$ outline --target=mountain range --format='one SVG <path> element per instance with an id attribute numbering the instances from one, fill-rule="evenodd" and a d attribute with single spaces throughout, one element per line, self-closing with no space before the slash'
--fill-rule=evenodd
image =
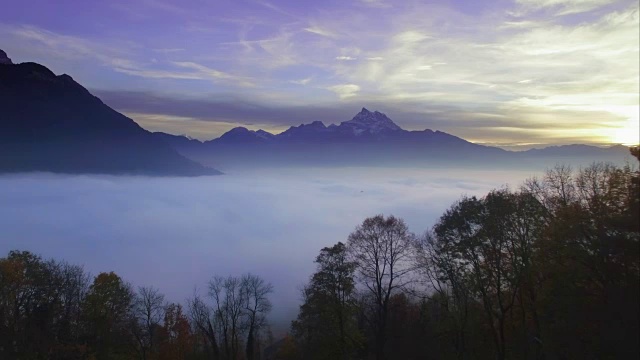
<path id="1" fill-rule="evenodd" d="M 44 66 L 34 63 L 13 64 L 4 52 L 0 50 L 0 173 L 13 172 L 42 171 L 69 173 L 132 174 L 191 176 L 221 174 L 217 170 L 206 167 L 180 154 L 168 144 L 130 119 L 109 107 L 66 74 L 57 76 Z"/>
<path id="2" fill-rule="evenodd" d="M 404 130 L 383 113 L 363 108 L 350 120 L 328 126 L 319 121 L 292 127 L 278 134 L 273 134 L 263 130 L 252 130 L 242 127 L 233 128 L 218 138 L 203 142 L 190 138 L 158 132 L 154 134 L 171 145 L 181 153 L 204 164 L 214 164 L 222 170 L 245 167 L 300 166 L 455 166 L 460 165 L 486 167 L 505 166 L 509 167 L 552 166 L 556 162 L 567 162 L 571 164 L 581 164 L 600 161 L 622 162 L 629 153 L 626 146 L 614 146 L 607 148 L 585 145 L 574 145 L 556 146 L 519 152 L 508 151 L 500 148 L 476 144 L 444 132 L 431 130 L 413 131 Z"/>
<path id="3" fill-rule="evenodd" d="M 383 113 L 364 108 L 350 120 L 327 126 L 321 121 L 293 126 L 279 134 L 237 127 L 212 140 L 200 141 L 183 136 L 147 131 L 132 120 L 109 107 L 66 74 L 56 75 L 44 66 L 34 63 L 15 64 L 0 49 L 0 173 L 34 171 L 74 173 L 132 174 L 189 176 L 219 174 L 217 169 L 258 168 L 277 166 L 431 166 L 509 167 L 552 166 L 555 162 L 588 163 L 595 161 L 622 162 L 628 154 L 628 148 L 623 146 L 606 148 L 584 145 L 570 145 L 518 152 L 473 143 L 447 133 L 428 129 L 420 131 L 404 130 Z"/>

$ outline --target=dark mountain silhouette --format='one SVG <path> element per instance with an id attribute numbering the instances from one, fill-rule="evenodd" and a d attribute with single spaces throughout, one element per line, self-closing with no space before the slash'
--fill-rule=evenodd
<path id="1" fill-rule="evenodd" d="M 4 51 L 0 49 L 0 64 L 8 65 L 12 65 L 13 64 L 11 60 Z"/>
<path id="2" fill-rule="evenodd" d="M 13 64 L 4 52 L 0 51 L 0 172 L 48 171 L 70 173 L 138 174 L 191 176 L 221 173 L 182 156 L 161 138 L 143 129 L 132 120 L 110 108 L 66 74 L 57 76 L 44 66 L 34 63 Z"/>
<path id="3" fill-rule="evenodd" d="M 350 120 L 327 126 L 320 121 L 294 126 L 279 134 L 275 135 L 262 130 L 254 131 L 241 127 L 234 128 L 216 139 L 201 142 L 181 136 L 156 133 L 184 155 L 206 164 L 215 164 L 221 168 L 287 166 L 457 166 L 491 167 L 500 166 L 525 168 L 531 166 L 540 167 L 551 166 L 560 161 L 576 164 L 586 164 L 596 161 L 622 162 L 628 154 L 628 149 L 622 145 L 606 148 L 584 145 L 571 145 L 517 152 L 507 151 L 499 148 L 475 144 L 445 132 L 429 130 L 409 131 L 402 129 L 385 114 L 364 108 Z"/>
<path id="4" fill-rule="evenodd" d="M 614 156 L 627 155 L 629 154 L 629 148 L 622 145 L 616 145 L 604 148 L 595 146 L 580 144 L 574 144 L 570 145 L 552 146 L 539 149 L 531 149 L 523 152 L 526 156 L 545 157 L 592 157 L 597 158 L 603 156 L 610 155 Z"/>
<path id="5" fill-rule="evenodd" d="M 420 131 L 408 131 L 401 128 L 383 113 L 370 111 L 364 108 L 352 119 L 336 125 L 327 126 L 319 121 L 292 127 L 282 133 L 274 135 L 262 130 L 252 131 L 245 128 L 234 128 L 218 138 L 198 144 L 184 142 L 185 138 L 177 138 L 161 135 L 180 152 L 189 157 L 205 163 L 218 164 L 223 168 L 285 166 L 398 166 L 430 164 L 435 165 L 465 164 L 470 166 L 481 165 L 487 158 L 510 161 L 510 154 L 504 150 L 472 143 L 444 132 L 428 130 Z"/>
<path id="6" fill-rule="evenodd" d="M 262 130 L 255 131 L 249 130 L 243 127 L 236 127 L 222 135 L 221 137 L 212 141 L 222 144 L 256 144 L 268 142 L 274 138 L 274 135 Z"/>

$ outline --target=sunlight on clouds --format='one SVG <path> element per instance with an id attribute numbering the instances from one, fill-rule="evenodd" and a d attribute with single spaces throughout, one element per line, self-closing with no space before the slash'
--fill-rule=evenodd
<path id="1" fill-rule="evenodd" d="M 153 132 L 163 132 L 173 134 L 185 134 L 185 129 L 188 129 L 189 136 L 203 141 L 209 140 L 216 138 L 235 127 L 242 126 L 252 130 L 263 129 L 275 134 L 286 130 L 286 127 L 282 127 L 265 124 L 252 124 L 248 125 L 227 121 L 223 119 L 217 119 L 205 120 L 189 117 L 175 116 L 160 114 L 125 113 L 126 116 L 132 119 L 141 126 L 146 129 Z"/>
<path id="2" fill-rule="evenodd" d="M 605 133 L 591 129 L 577 128 L 575 129 L 563 127 L 565 128 L 550 129 L 546 128 L 538 129 L 524 129 L 517 127 L 508 127 L 494 127 L 487 129 L 488 134 L 480 132 L 476 135 L 483 135 L 474 139 L 473 135 L 468 138 L 469 141 L 486 144 L 488 145 L 492 144 L 506 148 L 519 149 L 526 149 L 532 147 L 543 147 L 552 144 L 568 144 L 585 143 L 595 145 L 603 145 L 612 143 L 610 136 Z M 510 137 L 516 140 L 510 142 L 504 140 Z M 521 136 L 524 132 L 527 136 Z"/>
<path id="3" fill-rule="evenodd" d="M 296 80 L 292 80 L 289 82 L 298 85 L 306 85 L 312 81 L 312 78 L 310 77 L 308 78 L 307 78 Z"/>
<path id="4" fill-rule="evenodd" d="M 609 129 L 606 128 L 601 130 L 609 139 L 613 143 L 618 143 L 626 145 L 635 145 L 640 144 L 640 119 L 639 114 L 640 110 L 640 106 L 613 106 L 601 108 L 601 109 L 627 118 L 626 120 Z"/>
<path id="5" fill-rule="evenodd" d="M 616 2 L 616 0 L 516 0 L 518 4 L 519 4 L 530 10 L 537 10 L 545 8 L 551 8 L 557 11 L 557 15 L 565 15 L 585 12 Z"/>
<path id="6" fill-rule="evenodd" d="M 397 34 L 393 37 L 393 41 L 401 45 L 411 46 L 413 44 L 430 38 L 430 36 L 415 30 L 409 30 Z"/>
<path id="7" fill-rule="evenodd" d="M 359 90 L 360 90 L 360 86 L 353 84 L 342 84 L 338 85 L 335 85 L 328 88 L 328 89 L 332 91 L 338 95 L 340 99 L 345 99 L 350 98 L 356 96 Z"/>

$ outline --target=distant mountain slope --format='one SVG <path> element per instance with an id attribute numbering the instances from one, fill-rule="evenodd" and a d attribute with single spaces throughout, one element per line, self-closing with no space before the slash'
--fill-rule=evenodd
<path id="1" fill-rule="evenodd" d="M 571 145 L 517 152 L 507 151 L 499 148 L 475 144 L 447 133 L 433 130 L 409 131 L 402 129 L 383 113 L 363 109 L 350 120 L 328 126 L 320 121 L 294 126 L 279 134 L 275 135 L 262 130 L 254 131 L 239 127 L 232 129 L 218 138 L 203 143 L 171 135 L 163 135 L 165 140 L 186 156 L 204 163 L 215 164 L 221 168 L 286 166 L 461 166 L 491 168 L 503 166 L 524 168 L 553 166 L 557 161 L 579 165 L 597 161 L 622 162 L 629 151 L 624 145 L 607 148 L 584 145 Z"/>
<path id="2" fill-rule="evenodd" d="M 595 146 L 580 144 L 574 144 L 570 145 L 552 146 L 539 149 L 532 149 L 522 152 L 525 155 L 539 157 L 570 157 L 574 156 L 585 157 L 591 156 L 596 158 L 604 155 L 619 156 L 625 156 L 629 155 L 629 148 L 621 145 L 617 145 L 605 148 Z"/>
<path id="3" fill-rule="evenodd" d="M 110 108 L 67 75 L 57 76 L 44 66 L 34 63 L 13 64 L 1 51 L 0 60 L 0 172 L 49 171 L 53 172 L 76 173 L 133 174 L 194 176 L 221 173 L 186 158 L 157 136 L 143 129 L 132 120 Z"/>
<path id="4" fill-rule="evenodd" d="M 274 135 L 262 130 L 252 131 L 245 128 L 234 128 L 216 139 L 203 142 L 201 146 L 174 138 L 169 139 L 170 144 L 185 155 L 203 163 L 219 164 L 220 168 L 287 166 L 396 166 L 430 164 L 446 165 L 452 163 L 472 166 L 483 163 L 487 158 L 509 161 L 508 152 L 501 149 L 475 144 L 443 132 L 430 130 L 418 131 L 408 131 L 402 129 L 383 113 L 369 111 L 364 107 L 355 117 L 338 125 L 326 126 L 320 121 L 294 126 L 279 134 Z"/>

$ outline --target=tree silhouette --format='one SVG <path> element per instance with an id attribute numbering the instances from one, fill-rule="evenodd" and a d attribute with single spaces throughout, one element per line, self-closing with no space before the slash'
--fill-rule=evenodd
<path id="1" fill-rule="evenodd" d="M 358 279 L 364 286 L 372 301 L 373 315 L 370 319 L 375 336 L 376 352 L 376 359 L 385 359 L 386 325 L 389 309 L 389 299 L 393 293 L 402 289 L 408 282 L 407 276 L 412 269 L 411 259 L 413 236 L 402 219 L 391 216 L 385 218 L 382 214 L 365 219 L 348 238 L 348 250 L 357 265 Z"/>

